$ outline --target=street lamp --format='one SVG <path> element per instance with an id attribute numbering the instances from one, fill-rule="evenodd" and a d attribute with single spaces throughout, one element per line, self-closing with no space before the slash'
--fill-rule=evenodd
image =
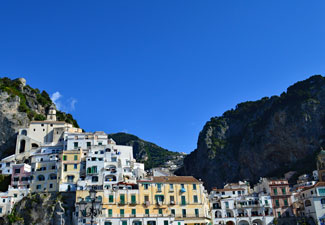
<path id="1" fill-rule="evenodd" d="M 89 201 L 87 201 L 83 200 L 78 203 L 80 211 L 83 217 L 90 217 L 91 219 L 91 225 L 93 225 L 94 219 L 98 215 L 100 214 L 102 210 L 102 206 L 101 202 L 102 201 L 97 199 L 96 194 L 97 193 L 95 190 L 91 189 L 89 192 L 89 197 L 90 197 Z"/>

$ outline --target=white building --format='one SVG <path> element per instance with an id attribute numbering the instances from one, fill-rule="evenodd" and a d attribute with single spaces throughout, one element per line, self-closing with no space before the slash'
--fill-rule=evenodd
<path id="1" fill-rule="evenodd" d="M 306 188 L 300 192 L 299 198 L 303 205 L 302 212 L 301 211 L 303 217 L 304 216 L 308 218 L 312 218 L 316 225 L 317 224 L 323 224 L 325 221 L 325 182 L 318 182 L 317 184 L 311 187 Z"/>
<path id="2" fill-rule="evenodd" d="M 10 155 L 12 156 L 9 156 L 5 158 L 3 158 L 0 162 L 0 174 L 9 175 L 12 173 L 12 165 L 15 164 L 15 155 Z"/>
<path id="3" fill-rule="evenodd" d="M 240 188 L 226 188 L 222 189 L 213 189 L 210 194 L 210 200 L 212 217 L 214 225 L 218 224 L 237 225 L 263 225 L 272 224 L 274 219 L 272 207 L 272 202 L 270 196 L 265 195 L 261 196 L 256 195 L 248 195 L 248 189 Z M 228 187 L 237 187 L 239 186 L 233 185 L 225 185 Z"/>

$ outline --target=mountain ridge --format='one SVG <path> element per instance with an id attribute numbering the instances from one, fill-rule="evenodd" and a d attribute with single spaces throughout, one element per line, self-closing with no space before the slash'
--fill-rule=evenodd
<path id="1" fill-rule="evenodd" d="M 215 186 L 222 187 L 225 182 L 231 182 L 246 179 L 254 183 L 262 176 L 282 176 L 286 172 L 293 170 L 299 173 L 308 172 L 315 168 L 315 155 L 324 144 L 325 136 L 325 78 L 320 75 L 314 75 L 304 81 L 300 81 L 291 86 L 279 96 L 265 97 L 259 100 L 240 103 L 233 109 L 226 111 L 221 116 L 213 117 L 205 124 L 199 135 L 196 149 L 184 158 L 184 167 L 175 172 L 179 175 L 192 175 L 203 180 L 209 189 Z"/>

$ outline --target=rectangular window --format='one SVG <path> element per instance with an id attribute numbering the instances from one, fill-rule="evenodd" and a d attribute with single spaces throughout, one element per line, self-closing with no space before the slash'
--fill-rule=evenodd
<path id="1" fill-rule="evenodd" d="M 277 188 L 273 189 L 274 195 L 277 195 L 277 189 L 275 189 Z"/>
<path id="2" fill-rule="evenodd" d="M 15 173 L 19 174 L 20 173 L 20 169 L 15 169 Z"/>
<path id="3" fill-rule="evenodd" d="M 74 164 L 74 169 L 77 169 L 78 164 Z"/>
<path id="4" fill-rule="evenodd" d="M 160 192 L 161 192 L 161 184 L 157 184 L 157 191 Z"/>
<path id="5" fill-rule="evenodd" d="M 78 148 L 78 142 L 74 142 L 74 147 L 75 149 Z"/>
<path id="6" fill-rule="evenodd" d="M 181 196 L 181 205 L 186 205 L 186 200 L 185 196 Z"/>
<path id="7" fill-rule="evenodd" d="M 67 156 L 65 155 L 63 155 L 63 160 L 67 160 Z"/>
<path id="8" fill-rule="evenodd" d="M 36 188 L 36 189 L 40 190 L 38 189 L 41 189 L 41 185 L 37 185 Z"/>
<path id="9" fill-rule="evenodd" d="M 170 196 L 170 204 L 175 204 L 174 196 Z"/>
<path id="10" fill-rule="evenodd" d="M 147 215 L 151 214 L 149 212 L 149 209 L 145 209 L 145 214 Z"/>
<path id="11" fill-rule="evenodd" d="M 87 142 L 87 147 L 90 147 L 91 146 L 91 142 Z"/>
<path id="12" fill-rule="evenodd" d="M 125 204 L 125 195 L 124 194 L 120 194 L 120 204 Z"/>
<path id="13" fill-rule="evenodd" d="M 194 203 L 198 203 L 198 196 L 196 195 L 193 196 L 194 200 L 193 198 L 194 202 Z"/>
<path id="14" fill-rule="evenodd" d="M 181 188 L 185 188 L 185 185 L 183 184 L 181 184 Z"/>
<path id="15" fill-rule="evenodd" d="M 182 209 L 182 216 L 185 217 L 186 217 L 186 209 Z"/>
<path id="16" fill-rule="evenodd" d="M 78 155 L 74 155 L 74 160 L 78 160 Z"/>
<path id="17" fill-rule="evenodd" d="M 67 171 L 67 164 L 64 164 L 64 171 Z"/>
<path id="18" fill-rule="evenodd" d="M 163 214 L 163 210 L 159 208 L 158 210 L 158 214 Z"/>
<path id="19" fill-rule="evenodd" d="M 175 215 L 175 209 L 171 209 L 171 214 L 174 215 Z"/>
<path id="20" fill-rule="evenodd" d="M 111 217 L 112 217 L 112 209 L 108 209 L 108 216 Z"/>
<path id="21" fill-rule="evenodd" d="M 132 204 L 136 204 L 136 195 L 131 195 L 131 202 Z"/>
<path id="22" fill-rule="evenodd" d="M 320 196 L 325 196 L 325 188 L 318 188 L 318 192 Z"/>
<path id="23" fill-rule="evenodd" d="M 193 184 L 193 190 L 196 190 L 197 189 L 196 184 Z"/>
<path id="24" fill-rule="evenodd" d="M 131 213 L 132 211 L 132 215 L 136 215 L 136 209 L 132 209 Z"/>
<path id="25" fill-rule="evenodd" d="M 284 206 L 288 206 L 288 200 L 286 199 L 284 199 Z"/>
<path id="26" fill-rule="evenodd" d="M 127 225 L 127 221 L 123 220 L 122 223 L 122 225 Z"/>
<path id="27" fill-rule="evenodd" d="M 286 189 L 284 188 L 282 188 L 282 194 L 286 194 Z"/>
<path id="28" fill-rule="evenodd" d="M 268 205 L 268 200 L 265 200 L 265 205 Z"/>
<path id="29" fill-rule="evenodd" d="M 113 195 L 109 195 L 109 203 L 113 203 L 114 201 L 114 196 Z"/>
<path id="30" fill-rule="evenodd" d="M 226 202 L 225 203 L 226 208 L 229 208 L 229 204 L 230 203 Z"/>
<path id="31" fill-rule="evenodd" d="M 123 217 L 124 217 L 124 209 L 120 209 L 120 216 Z"/>
<path id="32" fill-rule="evenodd" d="M 280 206 L 279 201 L 280 200 L 275 200 L 276 206 L 279 207 Z"/>
<path id="33" fill-rule="evenodd" d="M 2 213 L 2 208 L 0 206 L 0 213 Z"/>
<path id="34" fill-rule="evenodd" d="M 144 196 L 144 200 L 145 204 L 147 202 L 149 202 L 149 196 L 147 195 Z"/>
<path id="35" fill-rule="evenodd" d="M 149 184 L 143 184 L 144 188 L 144 190 L 148 190 Z"/>
<path id="36" fill-rule="evenodd" d="M 195 216 L 198 217 L 199 217 L 199 209 L 195 209 Z"/>
<path id="37" fill-rule="evenodd" d="M 168 225 L 168 223 L 169 225 L 168 220 L 164 220 L 164 225 Z"/>
<path id="38" fill-rule="evenodd" d="M 53 184 L 50 184 L 49 187 L 50 189 L 53 188 Z"/>

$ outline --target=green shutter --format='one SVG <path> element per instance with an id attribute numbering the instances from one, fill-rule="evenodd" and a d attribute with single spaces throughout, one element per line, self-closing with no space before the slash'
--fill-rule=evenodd
<path id="1" fill-rule="evenodd" d="M 149 209 L 145 209 L 145 214 L 148 215 L 149 215 Z"/>
<path id="2" fill-rule="evenodd" d="M 158 214 L 163 214 L 163 213 L 162 209 L 158 209 Z"/>
<path id="3" fill-rule="evenodd" d="M 186 201 L 185 196 L 181 196 L 181 205 L 186 205 Z"/>
<path id="4" fill-rule="evenodd" d="M 277 189 L 273 189 L 274 195 L 277 195 Z"/>
<path id="5" fill-rule="evenodd" d="M 276 206 L 279 207 L 279 200 L 275 200 Z"/>
<path id="6" fill-rule="evenodd" d="M 78 156 L 76 155 L 74 155 L 74 160 L 78 160 Z"/>
<path id="7" fill-rule="evenodd" d="M 194 203 L 198 203 L 198 196 L 196 195 L 194 195 Z"/>
<path id="8" fill-rule="evenodd" d="M 197 218 L 199 215 L 199 209 L 195 209 L 195 214 Z"/>
<path id="9" fill-rule="evenodd" d="M 120 202 L 121 204 L 125 204 L 125 198 L 124 194 L 121 194 L 120 197 Z"/>
<path id="10" fill-rule="evenodd" d="M 164 220 L 164 225 L 168 225 L 168 220 Z"/>
<path id="11" fill-rule="evenodd" d="M 286 194 L 286 189 L 284 188 L 282 188 L 282 193 L 285 194 Z"/>
<path id="12" fill-rule="evenodd" d="M 136 215 L 136 209 L 132 209 L 132 215 Z"/>
<path id="13" fill-rule="evenodd" d="M 112 209 L 108 209 L 108 216 L 111 217 L 112 217 Z"/>
<path id="14" fill-rule="evenodd" d="M 113 195 L 109 195 L 109 203 L 113 203 L 114 201 L 114 196 Z"/>
<path id="15" fill-rule="evenodd" d="M 136 196 L 135 195 L 131 195 L 131 202 L 132 204 L 136 204 Z"/>
<path id="16" fill-rule="evenodd" d="M 120 209 L 120 215 L 123 216 L 124 216 L 124 209 Z"/>
<path id="17" fill-rule="evenodd" d="M 65 155 L 63 155 L 63 160 L 67 160 L 67 156 Z"/>
<path id="18" fill-rule="evenodd" d="M 122 223 L 122 225 L 127 225 L 127 221 L 123 220 Z"/>
<path id="19" fill-rule="evenodd" d="M 193 184 L 193 190 L 196 190 L 196 184 Z"/>

